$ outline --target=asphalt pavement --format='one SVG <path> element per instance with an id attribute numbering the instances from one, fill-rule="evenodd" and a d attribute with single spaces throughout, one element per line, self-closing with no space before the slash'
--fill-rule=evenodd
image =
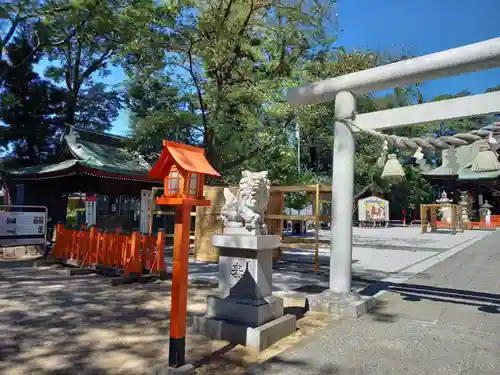
<path id="1" fill-rule="evenodd" d="M 248 375 L 272 374 L 289 375 L 299 374 L 304 375 L 328 374 L 343 375 L 399 375 L 406 374 L 417 375 L 436 374 L 487 375 L 500 374 L 500 233 L 497 232 L 478 241 L 463 250 L 401 283 L 382 281 L 374 282 L 361 293 L 375 296 L 378 301 L 378 308 L 357 320 L 334 320 L 326 329 L 271 360 L 250 369 Z"/>

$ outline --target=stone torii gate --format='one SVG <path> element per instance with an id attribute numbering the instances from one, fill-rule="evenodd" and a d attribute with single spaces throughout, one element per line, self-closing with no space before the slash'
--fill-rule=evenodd
<path id="1" fill-rule="evenodd" d="M 356 115 L 356 95 L 379 91 L 424 81 L 494 68 L 500 66 L 500 37 L 465 46 L 324 80 L 313 84 L 289 89 L 287 93 L 287 100 L 293 105 L 308 105 L 327 102 L 335 100 L 335 114 L 332 189 L 332 235 L 331 240 L 329 289 L 309 303 L 312 310 L 336 310 L 344 315 L 358 316 L 366 312 L 372 305 L 371 301 L 361 299 L 351 291 L 352 255 L 353 200 L 355 157 L 355 141 L 352 128 L 349 123 L 362 130 L 372 131 L 436 121 L 500 113 L 500 92 L 495 92 L 363 114 Z"/>

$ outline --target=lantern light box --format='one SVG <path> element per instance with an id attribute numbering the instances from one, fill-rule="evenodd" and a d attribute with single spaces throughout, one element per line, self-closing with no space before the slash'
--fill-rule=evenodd
<path id="1" fill-rule="evenodd" d="M 164 194 L 156 200 L 159 205 L 207 205 L 210 203 L 204 199 L 203 191 L 205 175 L 216 176 L 221 176 L 209 163 L 204 156 L 204 149 L 201 148 L 169 141 L 163 141 L 163 149 L 158 160 L 149 172 L 150 177 L 164 180 Z"/>

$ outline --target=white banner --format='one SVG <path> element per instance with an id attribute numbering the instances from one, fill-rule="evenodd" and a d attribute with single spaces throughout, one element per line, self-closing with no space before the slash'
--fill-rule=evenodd
<path id="1" fill-rule="evenodd" d="M 0 211 L 0 236 L 5 237 L 34 236 L 44 236 L 46 230 L 47 220 L 45 212 L 14 212 Z"/>
<path id="2" fill-rule="evenodd" d="M 153 196 L 151 190 L 141 190 L 140 216 L 140 232 L 144 234 L 149 233 L 150 219 L 150 212 L 152 201 Z"/>
<path id="3" fill-rule="evenodd" d="M 97 200 L 95 195 L 87 195 L 85 203 L 85 223 L 89 226 L 96 225 L 96 218 Z"/>

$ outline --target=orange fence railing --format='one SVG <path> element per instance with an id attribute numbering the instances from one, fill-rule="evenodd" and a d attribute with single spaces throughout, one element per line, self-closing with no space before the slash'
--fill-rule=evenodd
<path id="1" fill-rule="evenodd" d="M 496 228 L 500 228 L 500 222 L 496 221 L 492 221 L 489 223 L 484 222 L 486 221 L 472 221 L 468 223 L 468 229 L 484 229 L 495 230 Z M 447 222 L 443 221 L 436 221 L 436 227 L 440 229 L 442 229 L 449 228 L 449 224 Z"/>
<path id="2" fill-rule="evenodd" d="M 468 226 L 470 230 L 471 229 L 484 229 L 495 230 L 500 227 L 500 223 L 499 223 L 495 221 L 490 221 L 490 223 L 486 223 L 485 221 L 480 221 L 478 222 L 470 222 Z"/>
<path id="3" fill-rule="evenodd" d="M 130 235 L 120 233 L 117 229 L 116 233 L 104 232 L 94 228 L 78 230 L 64 228 L 64 224 L 57 224 L 56 231 L 56 240 L 52 252 L 57 259 L 76 261 L 82 267 L 93 265 L 99 265 L 123 271 L 124 275 L 141 274 L 145 271 L 153 275 L 159 274 L 166 271 L 164 256 L 165 240 L 164 232 L 158 232 L 157 236 L 143 235 L 138 232 L 134 232 Z"/>

